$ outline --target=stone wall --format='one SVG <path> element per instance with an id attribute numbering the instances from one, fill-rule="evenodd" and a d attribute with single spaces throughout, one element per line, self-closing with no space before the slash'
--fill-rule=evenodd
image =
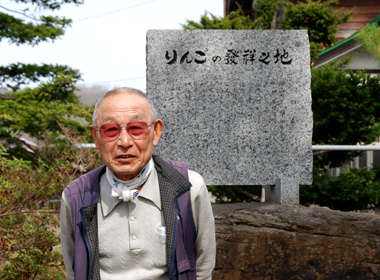
<path id="1" fill-rule="evenodd" d="M 215 218 L 217 245 L 216 267 L 213 273 L 213 280 L 264 279 L 380 279 L 380 217 L 374 215 L 340 212 L 321 207 L 306 207 L 298 205 L 282 205 L 270 203 L 251 203 L 247 204 L 213 204 Z"/>

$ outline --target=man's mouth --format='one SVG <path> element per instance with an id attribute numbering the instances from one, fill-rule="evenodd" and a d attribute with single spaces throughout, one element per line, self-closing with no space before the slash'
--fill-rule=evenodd
<path id="1" fill-rule="evenodd" d="M 135 156 L 125 155 L 119 155 L 121 156 L 117 156 L 117 158 L 121 158 L 125 159 L 134 157 Z"/>

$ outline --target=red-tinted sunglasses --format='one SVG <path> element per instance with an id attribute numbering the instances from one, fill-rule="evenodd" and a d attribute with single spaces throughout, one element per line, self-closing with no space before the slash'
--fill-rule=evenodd
<path id="1" fill-rule="evenodd" d="M 104 124 L 99 128 L 95 127 L 96 131 L 100 131 L 100 135 L 103 140 L 106 141 L 112 141 L 118 139 L 119 135 L 120 135 L 121 129 L 125 127 L 127 132 L 130 136 L 133 139 L 138 140 L 142 140 L 146 139 L 149 133 L 150 129 L 150 128 L 155 121 L 154 121 L 149 125 L 145 122 L 139 121 L 135 121 L 137 122 L 129 122 L 124 126 L 119 125 L 124 123 L 112 123 Z"/>

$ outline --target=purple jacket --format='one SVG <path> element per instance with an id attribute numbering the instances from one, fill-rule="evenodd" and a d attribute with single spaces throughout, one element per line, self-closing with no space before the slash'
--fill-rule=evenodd
<path id="1" fill-rule="evenodd" d="M 152 156 L 154 161 L 159 183 L 162 206 L 162 210 L 164 214 L 167 236 L 166 248 L 167 264 L 171 279 L 185 280 L 196 279 L 196 258 L 194 246 L 196 238 L 196 230 L 192 213 L 192 209 L 190 193 L 191 184 L 188 180 L 187 164 L 177 162 L 165 161 L 156 156 Z M 99 182 L 100 178 L 105 171 L 105 165 L 98 168 L 87 173 L 69 184 L 64 190 L 71 207 L 74 227 L 75 248 L 73 266 L 75 280 L 87 279 L 100 279 L 99 256 L 98 228 L 97 215 L 97 205 L 100 187 Z"/>

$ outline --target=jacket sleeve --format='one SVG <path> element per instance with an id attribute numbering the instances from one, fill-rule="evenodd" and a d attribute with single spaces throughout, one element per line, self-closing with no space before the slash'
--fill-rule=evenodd
<path id="1" fill-rule="evenodd" d="M 202 177 L 196 172 L 189 170 L 189 180 L 192 184 L 191 193 L 192 211 L 197 232 L 197 236 L 195 244 L 196 258 L 196 275 L 198 280 L 202 279 L 211 279 L 211 275 L 215 265 L 216 246 L 215 235 L 215 229 L 214 218 L 211 205 L 209 193 Z"/>
<path id="2" fill-rule="evenodd" d="M 74 280 L 73 262 L 74 256 L 74 234 L 71 209 L 68 199 L 63 191 L 62 195 L 60 215 L 60 233 L 62 252 L 65 266 L 67 275 L 67 279 Z"/>

